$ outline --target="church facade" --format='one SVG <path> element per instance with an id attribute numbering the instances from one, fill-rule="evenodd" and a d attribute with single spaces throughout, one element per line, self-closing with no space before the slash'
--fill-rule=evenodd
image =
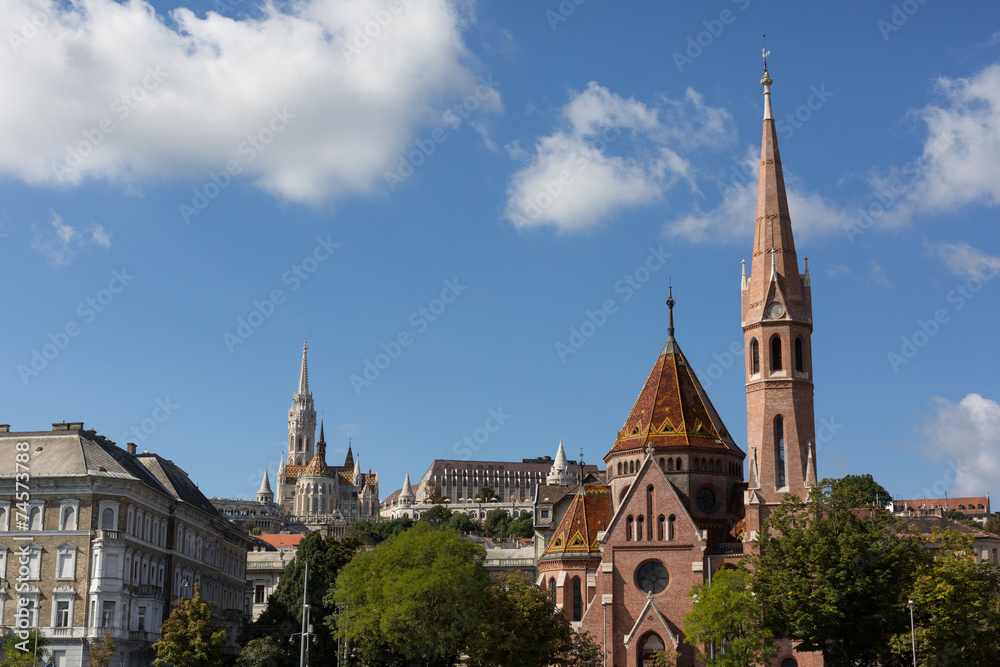
<path id="1" fill-rule="evenodd" d="M 548 590 L 577 630 L 589 632 L 606 651 L 607 665 L 634 667 L 650 665 L 655 651 L 669 646 L 679 650 L 679 664 L 694 664 L 696 648 L 684 643 L 684 617 L 693 607 L 688 593 L 694 585 L 707 583 L 719 568 L 736 567 L 764 522 L 786 493 L 805 497 L 816 480 L 811 351 L 812 311 L 808 264 L 800 274 L 793 238 L 770 99 L 770 81 L 765 64 L 763 130 L 751 275 L 741 277 L 742 327 L 746 343 L 747 451 L 741 450 L 717 413 L 675 337 L 672 294 L 668 301 L 670 317 L 667 340 L 605 460 L 607 484 L 581 486 L 539 560 L 539 585 Z M 811 667 L 823 664 L 821 654 L 797 653 L 791 643 L 783 641 L 773 667 Z"/>
<path id="2" fill-rule="evenodd" d="M 380 514 L 378 473 L 362 473 L 359 457 L 355 457 L 350 445 L 343 465 L 331 465 L 327 463 L 324 427 L 320 424 L 319 440 L 315 440 L 317 423 L 312 394 L 309 389 L 307 347 L 304 343 L 299 382 L 288 416 L 288 441 L 287 452 L 278 469 L 275 502 L 285 510 L 289 524 L 302 524 L 311 529 L 322 530 L 330 535 L 339 536 L 350 522 L 356 520 L 376 520 Z"/>

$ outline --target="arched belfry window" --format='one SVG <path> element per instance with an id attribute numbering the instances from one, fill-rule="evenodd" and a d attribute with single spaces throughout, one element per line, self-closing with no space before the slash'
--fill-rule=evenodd
<path id="1" fill-rule="evenodd" d="M 750 345 L 750 375 L 758 375 L 760 372 L 760 360 L 758 339 L 752 337 Z"/>
<path id="2" fill-rule="evenodd" d="M 573 621 L 578 621 L 582 620 L 583 604 L 581 582 L 580 577 L 574 577 L 572 582 L 573 608 Z"/>
<path id="3" fill-rule="evenodd" d="M 776 477 L 776 484 L 778 488 L 786 487 L 786 462 L 785 443 L 783 417 L 779 415 L 774 418 L 774 426 L 775 457 Z"/>
<path id="4" fill-rule="evenodd" d="M 783 367 L 782 364 L 782 345 L 780 336 L 776 335 L 771 338 L 771 358 L 770 363 L 772 372 L 781 371 Z"/>
<path id="5" fill-rule="evenodd" d="M 674 461 L 671 457 L 671 459 L 668 459 L 667 464 L 668 462 L 667 469 L 669 471 L 673 471 L 675 467 Z"/>
<path id="6" fill-rule="evenodd" d="M 678 457 L 676 460 L 676 470 L 681 472 L 683 468 L 682 459 Z"/>
<path id="7" fill-rule="evenodd" d="M 804 372 L 803 347 L 801 338 L 796 338 L 794 347 L 795 359 L 795 370 L 798 372 Z"/>

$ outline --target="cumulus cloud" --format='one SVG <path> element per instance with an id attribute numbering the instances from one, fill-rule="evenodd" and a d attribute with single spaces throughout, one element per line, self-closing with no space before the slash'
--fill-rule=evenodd
<path id="1" fill-rule="evenodd" d="M 31 248 L 40 253 L 55 267 L 65 266 L 71 263 L 80 249 L 95 246 L 106 248 L 110 247 L 111 238 L 109 233 L 98 223 L 92 222 L 82 231 L 63 221 L 62 217 L 53 210 L 51 224 L 51 228 L 44 228 L 40 230 L 33 225 L 34 236 L 31 242 Z"/>
<path id="2" fill-rule="evenodd" d="M 876 172 L 869 179 L 877 200 L 885 205 L 885 211 L 878 209 L 874 222 L 883 227 L 892 228 L 907 224 L 917 215 L 950 211 L 969 204 L 993 206 L 1000 204 L 1000 63 L 988 66 L 972 77 L 954 79 L 941 76 L 934 86 L 944 102 L 940 104 L 930 104 L 910 115 L 926 125 L 927 131 L 921 155 L 902 167 Z"/>
<path id="3" fill-rule="evenodd" d="M 445 109 L 480 87 L 461 35 L 467 20 L 457 0 L 306 0 L 281 5 L 263 4 L 256 16 L 234 19 L 211 12 L 201 18 L 183 6 L 162 17 L 144 0 L 76 0 L 70 4 L 51 0 L 8 0 L 0 17 L 0 31 L 12 43 L 0 51 L 0 94 L 6 102 L 0 107 L 0 171 L 34 184 L 78 184 L 92 178 L 118 182 L 197 175 L 199 181 L 235 162 L 241 174 L 266 190 L 294 201 L 312 202 L 369 192 L 405 151 L 421 126 L 441 125 Z M 499 97 L 492 91 L 478 97 L 478 106 L 499 109 Z"/>
<path id="4" fill-rule="evenodd" d="M 693 212 L 666 223 L 663 229 L 668 236 L 699 242 L 711 241 L 726 242 L 752 237 L 756 217 L 759 159 L 759 148 L 750 147 L 733 170 L 729 183 L 719 183 L 719 189 L 722 194 L 722 200 L 706 212 L 696 205 Z M 851 220 L 846 211 L 815 193 L 806 191 L 798 180 L 789 171 L 784 170 L 789 211 L 795 230 L 796 238 L 807 238 L 812 235 L 840 229 Z"/>
<path id="5" fill-rule="evenodd" d="M 949 495 L 958 496 L 979 496 L 997 488 L 1000 478 L 1000 404 L 975 393 L 970 393 L 956 405 L 943 398 L 934 398 L 937 409 L 936 413 L 926 424 L 923 429 L 928 441 L 927 454 L 935 460 L 947 460 L 948 465 L 942 472 L 942 482 L 955 485 Z"/>
<path id="6" fill-rule="evenodd" d="M 511 158 L 528 160 L 527 165 L 512 176 L 508 187 L 505 217 L 520 229 L 551 225 L 563 233 L 588 229 L 621 209 L 658 201 L 680 179 L 696 190 L 692 166 L 674 150 L 722 143 L 732 136 L 732 117 L 723 109 L 708 107 L 696 92 L 689 90 L 682 100 L 660 99 L 655 107 L 622 97 L 592 81 L 584 91 L 572 93 L 570 101 L 561 111 L 561 127 L 537 140 L 532 153 L 515 142 L 507 147 Z"/>
<path id="7" fill-rule="evenodd" d="M 942 242 L 931 247 L 932 252 L 947 265 L 950 270 L 957 275 L 968 278 L 979 277 L 981 270 L 985 267 L 991 268 L 995 271 L 1000 271 L 1000 257 L 988 255 L 966 243 L 954 243 Z"/>

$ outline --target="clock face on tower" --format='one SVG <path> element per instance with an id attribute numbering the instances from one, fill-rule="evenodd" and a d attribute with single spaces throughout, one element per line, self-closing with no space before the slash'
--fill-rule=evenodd
<path id="1" fill-rule="evenodd" d="M 696 501 L 698 508 L 705 512 L 710 512 L 716 507 L 716 495 L 714 491 L 707 487 L 703 487 L 697 492 Z"/>
<path id="2" fill-rule="evenodd" d="M 637 583 L 642 591 L 649 593 L 657 594 L 665 589 L 669 581 L 669 575 L 667 569 L 659 562 L 654 561 L 646 563 L 639 568 L 636 575 Z"/>
<path id="3" fill-rule="evenodd" d="M 784 308 L 781 303 L 776 302 L 772 302 L 767 305 L 766 311 L 768 316 L 769 317 L 774 319 L 782 317 L 784 313 Z"/>

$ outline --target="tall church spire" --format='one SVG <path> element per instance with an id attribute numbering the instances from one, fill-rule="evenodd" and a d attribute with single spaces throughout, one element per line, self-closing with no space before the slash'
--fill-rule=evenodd
<path id="1" fill-rule="evenodd" d="M 767 70 L 765 49 L 765 65 L 761 84 L 764 88 L 764 110 L 757 206 L 750 276 L 741 278 L 743 332 L 745 337 L 748 444 L 751 464 L 749 486 L 745 499 L 747 524 L 746 539 L 750 540 L 785 494 L 794 494 L 804 498 L 816 475 L 811 346 L 812 323 L 811 292 L 807 275 L 799 272 L 771 102 L 771 78 Z"/>
<path id="2" fill-rule="evenodd" d="M 288 416 L 288 465 L 304 466 L 308 464 L 313 457 L 316 426 L 316 416 L 312 396 L 308 384 L 307 346 L 304 342 L 303 347 L 299 381 Z"/>
<path id="3" fill-rule="evenodd" d="M 302 351 L 302 357 L 298 390 L 298 394 L 307 395 L 310 393 L 308 383 L 307 345 L 304 341 Z"/>

